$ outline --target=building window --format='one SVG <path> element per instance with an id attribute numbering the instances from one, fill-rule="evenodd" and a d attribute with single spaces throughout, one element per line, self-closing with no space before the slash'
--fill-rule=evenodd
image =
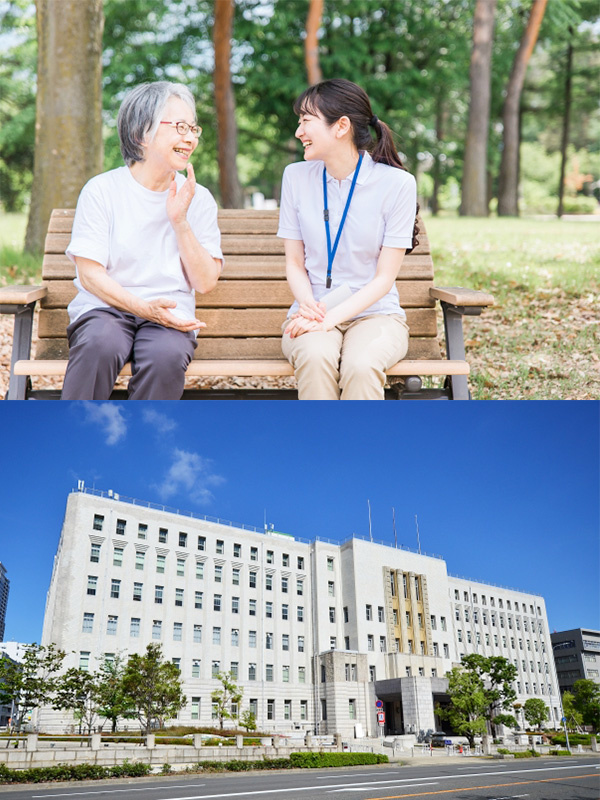
<path id="1" fill-rule="evenodd" d="M 198 536 L 197 541 L 197 550 L 200 551 L 205 551 L 206 549 L 206 537 L 204 536 Z"/>
<path id="2" fill-rule="evenodd" d="M 304 570 L 304 557 L 297 556 L 297 569 L 300 570 Z"/>
<path id="3" fill-rule="evenodd" d="M 123 562 L 123 555 L 124 551 L 123 548 L 115 547 L 113 551 L 113 566 L 121 567 Z"/>
<path id="4" fill-rule="evenodd" d="M 79 669 L 84 671 L 88 671 L 89 669 L 90 655 L 90 651 L 80 651 L 79 664 Z"/>
<path id="5" fill-rule="evenodd" d="M 232 573 L 232 584 L 235 585 L 240 585 L 240 569 L 238 568 L 233 568 Z"/>
<path id="6" fill-rule="evenodd" d="M 92 633 L 93 629 L 93 625 L 94 615 L 93 613 L 84 613 L 83 618 L 82 633 Z"/>
<path id="7" fill-rule="evenodd" d="M 290 649 L 289 646 L 289 635 L 287 634 L 282 634 L 282 650 L 287 651 Z"/>
<path id="8" fill-rule="evenodd" d="M 193 643 L 202 643 L 202 625 L 198 624 L 194 624 L 193 629 Z"/>
<path id="9" fill-rule="evenodd" d="M 350 720 L 355 720 L 356 718 L 356 700 L 354 699 L 349 699 L 349 716 Z"/>
<path id="10" fill-rule="evenodd" d="M 88 576 L 87 585 L 87 595 L 96 595 L 97 581 L 97 576 Z"/>
<path id="11" fill-rule="evenodd" d="M 335 589 L 334 582 L 332 581 L 328 581 L 328 595 L 331 596 L 335 596 Z"/>
<path id="12" fill-rule="evenodd" d="M 182 641 L 183 624 L 179 622 L 173 622 L 173 641 Z"/>
<path id="13" fill-rule="evenodd" d="M 147 524 L 142 523 L 138 523 L 138 538 L 144 540 L 147 538 L 147 532 L 148 528 Z"/>
<path id="14" fill-rule="evenodd" d="M 140 634 L 140 618 L 133 618 L 133 616 L 130 620 L 130 637 L 139 638 Z"/>
<path id="15" fill-rule="evenodd" d="M 221 643 L 221 628 L 217 626 L 214 626 L 213 629 L 212 643 L 218 645 L 222 644 Z"/>
<path id="16" fill-rule="evenodd" d="M 220 583 L 222 582 L 223 567 L 220 565 L 215 565 L 214 581 Z"/>
<path id="17" fill-rule="evenodd" d="M 376 667 L 373 665 L 369 665 L 369 681 L 373 683 L 376 679 Z"/>
<path id="18" fill-rule="evenodd" d="M 233 614 L 239 614 L 239 597 L 232 597 L 232 605 L 231 610 Z"/>
<path id="19" fill-rule="evenodd" d="M 266 667 L 266 681 L 269 682 L 273 682 L 274 669 L 272 664 L 267 664 Z"/>
<path id="20" fill-rule="evenodd" d="M 269 649 L 273 649 L 273 634 L 269 632 L 266 632 L 265 637 L 265 646 L 267 650 Z"/>
<path id="21" fill-rule="evenodd" d="M 265 608 L 265 614 L 266 618 L 272 618 L 273 616 L 273 603 L 270 601 L 266 601 Z"/>
<path id="22" fill-rule="evenodd" d="M 212 678 L 218 678 L 218 676 L 220 672 L 220 661 L 213 661 L 212 664 L 211 674 Z"/>
<path id="23" fill-rule="evenodd" d="M 282 566 L 285 567 L 289 567 L 290 561 L 290 559 L 289 554 L 283 552 L 282 557 Z"/>
<path id="24" fill-rule="evenodd" d="M 417 601 L 421 601 L 420 582 L 419 577 L 415 576 L 415 597 Z"/>
<path id="25" fill-rule="evenodd" d="M 100 544 L 93 543 L 91 544 L 90 559 L 91 562 L 98 563 L 100 559 Z"/>
<path id="26" fill-rule="evenodd" d="M 253 562 L 258 560 L 258 548 L 256 547 L 251 547 L 250 550 L 250 558 Z"/>
<path id="27" fill-rule="evenodd" d="M 444 657 L 447 658 L 449 658 L 449 647 L 447 643 L 444 643 L 443 646 Z"/>
<path id="28" fill-rule="evenodd" d="M 297 582 L 297 595 L 303 595 L 303 587 L 304 583 L 302 579 L 298 579 Z"/>
<path id="29" fill-rule="evenodd" d="M 297 646 L 298 652 L 304 652 L 305 646 L 305 641 L 304 636 L 298 636 L 297 642 Z"/>
<path id="30" fill-rule="evenodd" d="M 196 579 L 201 580 L 205 579 L 204 578 L 204 563 L 197 560 L 196 565 Z"/>
<path id="31" fill-rule="evenodd" d="M 349 612 L 348 607 L 343 607 L 343 615 L 344 623 L 348 623 L 349 621 Z"/>
<path id="32" fill-rule="evenodd" d="M 121 581 L 117 579 L 111 579 L 111 589 L 110 596 L 111 598 L 118 599 L 120 595 L 120 587 Z"/>
<path id="33" fill-rule="evenodd" d="M 176 567 L 176 575 L 179 577 L 184 577 L 185 573 L 185 559 L 181 558 L 177 558 Z"/>
<path id="34" fill-rule="evenodd" d="M 333 607 L 329 607 L 329 619 L 330 623 L 335 623 L 335 608 Z"/>
<path id="35" fill-rule="evenodd" d="M 103 515 L 96 514 L 94 515 L 93 524 L 93 530 L 100 531 L 102 531 L 104 519 Z"/>
<path id="36" fill-rule="evenodd" d="M 203 608 L 203 592 L 201 591 L 195 591 L 194 596 L 195 597 L 194 604 L 195 609 L 199 609 L 199 610 Z"/>
<path id="37" fill-rule="evenodd" d="M 423 615 L 420 613 L 418 613 L 418 622 L 419 628 L 423 629 Z"/>
<path id="38" fill-rule="evenodd" d="M 138 582 L 134 582 L 133 593 L 133 601 L 142 601 L 142 594 L 143 584 Z"/>
<path id="39" fill-rule="evenodd" d="M 181 532 L 179 532 L 178 543 L 179 541 L 179 547 L 187 547 L 187 533 Z"/>
<path id="40" fill-rule="evenodd" d="M 326 669 L 324 664 L 320 664 L 320 673 L 321 681 L 322 683 L 326 682 Z"/>
<path id="41" fill-rule="evenodd" d="M 213 605 L 213 610 L 217 612 L 221 612 L 222 595 L 218 594 L 216 594 L 215 596 L 214 594 Z"/>
<path id="42" fill-rule="evenodd" d="M 135 568 L 138 570 L 143 570 L 145 561 L 145 552 L 136 551 Z"/>
<path id="43" fill-rule="evenodd" d="M 233 546 L 233 557 L 236 558 L 241 558 L 242 552 L 242 547 L 240 543 L 234 543 Z"/>
<path id="44" fill-rule="evenodd" d="M 249 633 L 249 647 L 252 648 L 256 648 L 257 644 L 257 632 L 254 630 L 250 630 Z"/>
<path id="45" fill-rule="evenodd" d="M 349 651 L 350 649 L 350 638 L 349 636 L 345 636 L 344 639 L 344 646 L 346 651 Z"/>
<path id="46" fill-rule="evenodd" d="M 271 575 L 266 575 L 265 578 L 265 589 L 271 591 L 273 588 L 273 576 Z"/>
<path id="47" fill-rule="evenodd" d="M 322 721 L 327 721 L 327 704 L 326 699 L 321 699 L 321 717 Z"/>
<path id="48" fill-rule="evenodd" d="M 275 699 L 267 699 L 267 720 L 275 720 Z"/>
<path id="49" fill-rule="evenodd" d="M 249 587 L 252 588 L 256 588 L 257 584 L 257 573 L 253 571 L 249 572 Z"/>
<path id="50" fill-rule="evenodd" d="M 156 568 L 156 572 L 160 574 L 165 574 L 166 559 L 166 555 L 157 555 Z"/>
<path id="51" fill-rule="evenodd" d="M 284 665 L 282 668 L 282 682 L 289 682 L 290 677 L 289 672 L 290 669 L 288 665 Z"/>
<path id="52" fill-rule="evenodd" d="M 384 636 L 380 636 L 380 652 L 386 652 L 386 637 Z"/>
<path id="53" fill-rule="evenodd" d="M 447 631 L 446 618 L 442 616 L 443 617 L 440 617 L 441 630 L 443 631 Z"/>
<path id="54" fill-rule="evenodd" d="M 367 638 L 367 647 L 368 651 L 374 651 L 374 639 L 373 635 L 368 635 Z"/>
<path id="55" fill-rule="evenodd" d="M 231 676 L 236 681 L 239 677 L 239 662 L 231 662 L 230 668 L 230 672 Z"/>
<path id="56" fill-rule="evenodd" d="M 257 680 L 256 679 L 256 664 L 254 663 L 250 663 L 248 667 L 248 680 L 253 681 Z"/>
<path id="57" fill-rule="evenodd" d="M 300 718 L 302 721 L 306 721 L 308 717 L 308 705 L 307 700 L 301 700 L 300 703 Z"/>
<path id="58" fill-rule="evenodd" d="M 231 632 L 231 646 L 238 647 L 239 645 L 239 629 L 232 629 Z"/>
<path id="59" fill-rule="evenodd" d="M 160 640 L 162 631 L 162 622 L 159 620 L 154 620 L 152 628 L 152 638 L 155 640 Z"/>
<path id="60" fill-rule="evenodd" d="M 281 611 L 282 620 L 288 620 L 289 618 L 289 606 L 286 604 L 282 604 Z"/>
<path id="61" fill-rule="evenodd" d="M 372 618 L 372 606 L 368 604 L 366 606 L 366 620 L 371 622 Z"/>
<path id="62" fill-rule="evenodd" d="M 336 649 L 337 643 L 336 637 L 335 636 L 331 636 L 330 639 L 330 649 Z"/>
<path id="63" fill-rule="evenodd" d="M 175 591 L 175 606 L 178 607 L 182 607 L 183 605 L 184 593 L 184 589 L 182 588 L 176 588 Z"/>
<path id="64" fill-rule="evenodd" d="M 334 561 L 333 557 L 327 557 L 327 568 L 329 571 L 333 571 L 334 569 Z"/>
<path id="65" fill-rule="evenodd" d="M 435 615 L 431 615 L 431 626 L 432 630 L 436 630 L 437 628 L 436 616 Z"/>
<path id="66" fill-rule="evenodd" d="M 291 720 L 292 714 L 292 701 L 288 699 L 287 699 L 285 700 L 284 701 L 284 720 Z"/>
<path id="67" fill-rule="evenodd" d="M 201 663 L 199 659 L 194 659 L 192 662 L 192 677 L 195 678 L 199 678 L 200 676 L 200 663 Z"/>
<path id="68" fill-rule="evenodd" d="M 299 622 L 303 622 L 304 620 L 304 609 L 302 606 L 298 606 L 297 609 L 297 621 Z"/>
<path id="69" fill-rule="evenodd" d="M 384 608 L 379 606 L 378 609 L 378 621 L 381 623 L 385 622 L 384 612 Z"/>
<path id="70" fill-rule="evenodd" d="M 306 683 L 306 668 L 303 666 L 299 666 L 298 669 L 298 682 L 301 683 Z"/>
<path id="71" fill-rule="evenodd" d="M 163 543 L 163 544 L 167 543 L 168 537 L 168 530 L 164 528 L 160 528 L 159 527 L 158 538 L 159 543 Z"/>
<path id="72" fill-rule="evenodd" d="M 125 535 L 126 527 L 126 521 L 121 519 L 117 519 L 116 522 L 116 534 L 119 535 Z"/>
<path id="73" fill-rule="evenodd" d="M 251 599 L 250 601 L 249 599 L 249 615 L 254 616 L 256 616 L 257 601 L 255 599 Z"/>
<path id="74" fill-rule="evenodd" d="M 282 577 L 281 580 L 281 589 L 282 593 L 288 593 L 288 578 L 286 577 Z"/>
<path id="75" fill-rule="evenodd" d="M 271 564 L 275 563 L 274 562 L 274 552 L 271 550 L 267 550 L 266 553 L 266 563 Z"/>
<path id="76" fill-rule="evenodd" d="M 164 588 L 163 586 L 155 585 L 155 595 L 154 602 L 157 604 L 162 604 L 163 600 L 163 596 Z"/>

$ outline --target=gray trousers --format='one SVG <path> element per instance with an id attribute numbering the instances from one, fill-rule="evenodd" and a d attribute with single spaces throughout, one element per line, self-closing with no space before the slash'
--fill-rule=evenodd
<path id="1" fill-rule="evenodd" d="M 131 361 L 132 374 L 128 386 L 129 400 L 179 400 L 183 393 L 186 369 L 190 362 L 197 344 L 193 332 L 185 333 L 112 308 L 100 308 L 84 314 L 68 326 L 69 358 L 61 398 L 65 400 L 108 400 L 123 364 Z"/>

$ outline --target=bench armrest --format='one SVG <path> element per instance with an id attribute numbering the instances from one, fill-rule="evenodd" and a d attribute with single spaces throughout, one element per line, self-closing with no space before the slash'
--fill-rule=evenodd
<path id="1" fill-rule="evenodd" d="M 461 287 L 432 287 L 429 291 L 431 297 L 452 305 L 459 306 L 474 307 L 486 307 L 494 304 L 494 299 L 492 295 L 483 291 L 468 289 Z"/>
<path id="2" fill-rule="evenodd" d="M 0 288 L 0 305 L 27 305 L 45 297 L 47 293 L 47 286 L 17 285 L 10 285 Z"/>

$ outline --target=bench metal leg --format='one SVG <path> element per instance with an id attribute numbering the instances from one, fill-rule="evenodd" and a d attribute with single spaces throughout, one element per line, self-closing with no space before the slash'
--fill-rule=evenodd
<path id="1" fill-rule="evenodd" d="M 30 356 L 35 302 L 24 306 L 12 307 L 10 311 L 6 310 L 6 313 L 14 313 L 15 317 L 14 324 L 13 343 L 11 361 L 11 369 L 7 400 L 26 400 L 28 376 L 15 376 L 14 371 L 14 365 L 19 360 L 28 360 Z M 5 312 L 6 307 L 0 309 Z"/>
<path id="2" fill-rule="evenodd" d="M 465 310 L 461 308 L 459 309 L 442 302 L 444 317 L 444 321 L 447 355 L 448 359 L 453 360 L 466 360 L 462 320 Z M 466 400 L 470 399 L 467 377 L 466 375 L 455 375 L 449 377 L 451 385 L 453 399 L 458 400 Z"/>

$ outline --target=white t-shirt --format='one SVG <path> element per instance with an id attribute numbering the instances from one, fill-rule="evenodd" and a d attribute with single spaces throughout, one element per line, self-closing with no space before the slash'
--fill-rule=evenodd
<path id="1" fill-rule="evenodd" d="M 70 242 L 65 254 L 75 263 L 75 256 L 85 257 L 103 265 L 109 275 L 131 294 L 146 300 L 164 297 L 175 301 L 178 305 L 170 311 L 180 319 L 193 319 L 195 314 L 195 296 L 182 267 L 175 233 L 166 213 L 167 192 L 153 192 L 137 182 L 126 165 L 94 177 L 84 186 L 78 200 Z M 214 258 L 223 258 L 220 245 L 220 232 L 217 225 L 217 204 L 208 189 L 198 184 L 186 217 L 197 239 Z M 74 283 L 79 292 L 67 307 L 71 322 L 92 309 L 110 306 L 82 287 L 78 273 Z M 178 189 L 185 181 L 185 177 L 177 172 L 176 179 Z"/>
<path id="2" fill-rule="evenodd" d="M 372 160 L 369 154 L 365 152 L 353 195 L 332 267 L 332 289 L 346 283 L 354 293 L 373 279 L 382 246 L 406 249 L 411 248 L 417 201 L 415 179 L 409 172 Z M 327 242 L 323 213 L 324 207 L 322 174 L 324 165 L 322 161 L 296 162 L 286 167 L 283 176 L 278 235 L 282 238 L 302 240 L 305 248 L 305 264 L 315 300 L 319 301 L 326 292 L 327 258 Z M 354 173 L 340 182 L 326 173 L 331 242 L 332 249 L 336 237 Z M 384 297 L 360 313 L 356 318 L 372 314 L 398 314 L 404 317 L 395 284 Z M 295 301 L 289 313 L 294 313 L 298 306 Z"/>

